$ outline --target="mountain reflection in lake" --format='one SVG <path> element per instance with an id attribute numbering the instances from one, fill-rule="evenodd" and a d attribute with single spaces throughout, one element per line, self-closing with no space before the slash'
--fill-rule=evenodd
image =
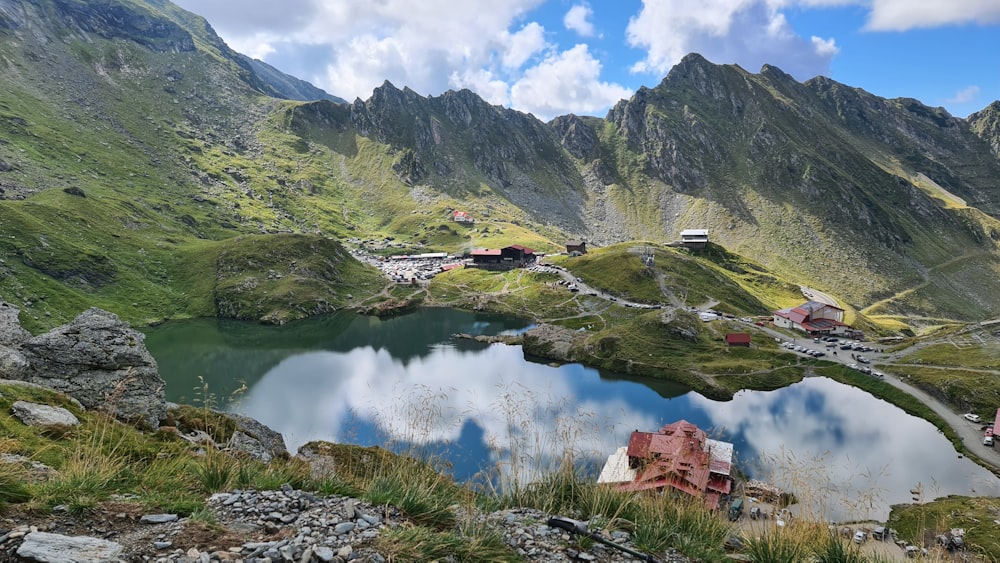
<path id="1" fill-rule="evenodd" d="M 828 518 L 885 518 L 891 504 L 911 502 L 909 490 L 920 482 L 929 498 L 951 494 L 978 496 L 1000 494 L 1000 480 L 984 469 L 959 456 L 935 427 L 859 390 L 824 378 L 813 378 L 773 392 L 741 392 L 730 402 L 717 402 L 657 381 L 657 391 L 639 381 L 575 365 L 556 367 L 526 361 L 519 347 L 450 339 L 455 332 L 491 334 L 524 328 L 521 322 L 451 310 L 430 310 L 385 321 L 350 315 L 285 328 L 199 320 L 149 329 L 146 344 L 159 362 L 170 400 L 181 401 L 199 373 L 213 396 L 226 396 L 243 380 L 249 388 L 225 407 L 252 417 L 282 433 L 291 452 L 312 439 L 382 446 L 446 458 L 457 480 L 473 479 L 482 471 L 499 470 L 505 479 L 529 479 L 535 471 L 554 469 L 567 450 L 594 470 L 636 429 L 651 431 L 683 418 L 736 445 L 739 465 L 752 476 L 789 486 L 799 494 L 824 498 L 823 515 Z"/>

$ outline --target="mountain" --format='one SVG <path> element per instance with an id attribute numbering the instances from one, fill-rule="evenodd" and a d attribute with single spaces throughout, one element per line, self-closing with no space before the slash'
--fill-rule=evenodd
<path id="1" fill-rule="evenodd" d="M 604 118 L 567 115 L 543 122 L 528 114 L 489 104 L 467 89 L 425 97 L 386 82 L 367 99 L 348 103 L 228 48 L 203 19 L 162 0 L 0 0 L 0 295 L 20 305 L 37 328 L 63 321 L 72 313 L 95 304 L 138 322 L 185 314 L 283 319 L 341 307 L 363 287 L 377 288 L 378 279 L 349 259 L 339 240 L 390 239 L 399 251 L 460 251 L 517 242 L 553 252 L 571 237 L 602 245 L 628 240 L 673 241 L 684 228 L 708 228 L 712 240 L 788 279 L 832 293 L 887 328 L 917 328 L 954 321 L 973 321 L 1000 315 L 1000 298 L 992 288 L 1000 267 L 1000 131 L 998 102 L 964 120 L 911 99 L 885 99 L 823 77 L 800 83 L 771 65 L 754 74 L 734 65 L 716 65 L 695 54 L 687 56 L 657 85 L 618 103 Z M 478 220 L 474 227 L 451 222 L 453 210 L 467 210 Z M 272 247 L 283 250 L 257 261 L 247 249 Z M 323 265 L 303 263 L 319 255 Z"/>

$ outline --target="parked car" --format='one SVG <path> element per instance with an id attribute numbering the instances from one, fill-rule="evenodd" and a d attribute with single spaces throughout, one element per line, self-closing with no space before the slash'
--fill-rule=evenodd
<path id="1" fill-rule="evenodd" d="M 979 415 L 972 413 L 966 413 L 962 416 L 967 420 L 974 423 L 979 423 L 981 422 L 981 418 Z"/>
<path id="2" fill-rule="evenodd" d="M 992 435 L 991 435 L 984 436 L 982 444 L 985 446 L 993 447 L 994 443 L 994 438 Z"/>
<path id="3" fill-rule="evenodd" d="M 889 529 L 883 526 L 878 526 L 873 530 L 872 535 L 873 539 L 883 541 L 887 541 L 890 537 Z"/>
<path id="4" fill-rule="evenodd" d="M 853 541 L 858 544 L 864 543 L 867 539 L 867 533 L 862 530 L 857 530 L 853 537 Z"/>
<path id="5" fill-rule="evenodd" d="M 870 360 L 867 358 L 860 355 L 856 357 L 856 360 L 861 363 L 866 364 L 870 363 Z"/>

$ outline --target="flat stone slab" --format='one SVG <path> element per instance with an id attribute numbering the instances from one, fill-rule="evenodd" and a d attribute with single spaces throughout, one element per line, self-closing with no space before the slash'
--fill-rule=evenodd
<path id="1" fill-rule="evenodd" d="M 24 536 L 23 542 L 17 551 L 17 556 L 33 561 L 44 563 L 58 563 L 92 561 L 113 561 L 119 559 L 125 548 L 120 544 L 102 539 L 85 536 L 67 536 L 43 532 L 33 532 Z"/>

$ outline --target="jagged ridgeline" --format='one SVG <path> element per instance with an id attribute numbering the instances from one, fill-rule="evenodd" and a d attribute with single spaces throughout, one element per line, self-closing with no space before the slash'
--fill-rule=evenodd
<path id="1" fill-rule="evenodd" d="M 821 77 L 801 84 L 770 65 L 756 74 L 689 55 L 656 88 L 643 88 L 602 117 L 563 116 L 544 124 L 532 116 L 489 104 L 468 90 L 425 97 L 386 82 L 367 99 L 346 103 L 296 78 L 230 50 L 203 19 L 162 0 L 0 0 L 0 295 L 22 307 L 25 325 L 34 329 L 66 322 L 78 311 L 97 305 L 139 322 L 180 315 L 220 315 L 281 320 L 337 308 L 355 296 L 382 290 L 377 274 L 352 260 L 339 242 L 348 238 L 393 238 L 413 249 L 454 251 L 519 242 L 549 252 L 571 237 L 599 245 L 631 240 L 672 241 L 683 228 L 708 228 L 714 241 L 792 282 L 814 285 L 874 318 L 914 326 L 1000 315 L 1000 293 L 994 290 L 1000 267 L 1000 189 L 1000 106 L 996 103 L 963 120 L 909 98 L 887 100 Z M 478 220 L 473 228 L 450 221 L 452 210 L 466 210 Z"/>

